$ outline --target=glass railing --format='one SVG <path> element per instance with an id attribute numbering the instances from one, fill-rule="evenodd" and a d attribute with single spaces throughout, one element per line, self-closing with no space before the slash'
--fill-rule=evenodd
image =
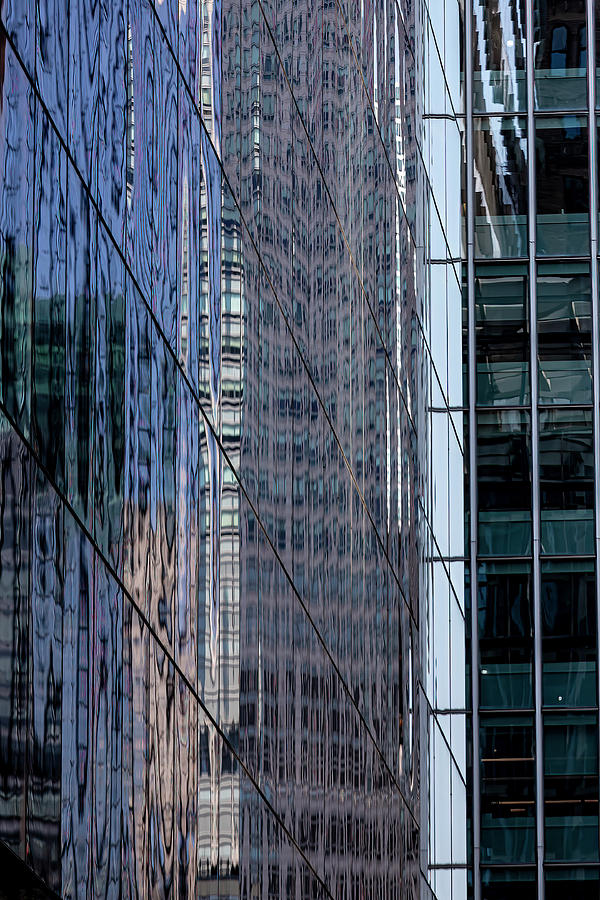
<path id="1" fill-rule="evenodd" d="M 554 213 L 550 214 L 537 215 L 537 254 L 544 256 L 584 256 L 589 254 L 589 217 L 587 213 Z"/>
<path id="2" fill-rule="evenodd" d="M 524 257 L 528 254 L 527 215 L 499 215 L 495 216 L 475 216 L 475 252 L 477 257 L 487 259 Z"/>
<path id="3" fill-rule="evenodd" d="M 575 509 L 571 510 L 541 510 L 541 553 L 557 555 L 566 554 L 585 555 L 594 553 L 594 528 L 593 511 L 589 509 Z"/>
<path id="4" fill-rule="evenodd" d="M 586 67 L 569 68 L 535 69 L 535 109 L 540 110 L 566 110 L 585 109 L 587 102 L 587 90 Z"/>
<path id="5" fill-rule="evenodd" d="M 569 707 L 590 707 L 596 705 L 596 665 L 594 661 L 571 660 L 563 662 L 543 662 L 543 702 L 546 706 Z"/>
<path id="6" fill-rule="evenodd" d="M 512 664 L 482 663 L 481 667 L 480 690 L 480 707 L 489 709 L 520 708 L 531 708 L 533 704 L 532 685 L 532 665 L 526 663 Z"/>
<path id="7" fill-rule="evenodd" d="M 498 510 L 496 511 L 479 511 L 479 553 L 484 556 L 519 556 L 528 555 L 531 551 L 531 517 L 528 510 Z"/>

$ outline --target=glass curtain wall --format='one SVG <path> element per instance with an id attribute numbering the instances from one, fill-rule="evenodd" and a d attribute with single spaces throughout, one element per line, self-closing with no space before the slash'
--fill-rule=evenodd
<path id="1" fill-rule="evenodd" d="M 472 726 L 470 888 L 474 900 L 599 897 L 598 779 L 598 466 L 598 262 L 597 83 L 600 77 L 599 12 L 586 0 L 469 0 L 466 27 L 465 203 L 467 211 L 465 259 L 465 440 L 469 444 L 467 555 L 469 576 Z"/>
<path id="2" fill-rule="evenodd" d="M 54 896 L 319 900 L 389 897 L 465 900 L 467 888 L 461 331 L 459 0 L 358 3 L 318 0 L 0 0 L 0 859 L 20 860 Z M 523 194 L 494 199 L 503 182 L 495 180 L 488 200 L 491 244 L 515 245 Z M 499 139 L 499 179 L 522 162 L 520 131 Z M 494 423 L 517 450 L 528 434 L 512 421 Z"/>

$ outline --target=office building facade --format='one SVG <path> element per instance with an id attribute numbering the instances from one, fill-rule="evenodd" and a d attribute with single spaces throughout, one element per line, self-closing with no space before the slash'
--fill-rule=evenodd
<path id="1" fill-rule="evenodd" d="M 598 214 L 597 116 L 598 14 L 595 3 L 509 2 L 501 5 L 476 0 L 466 16 L 465 121 L 466 205 L 465 340 L 469 500 L 468 542 L 472 677 L 472 780 L 473 894 L 476 899 L 598 897 L 598 535 L 600 447 L 598 425 Z"/>
<path id="2" fill-rule="evenodd" d="M 343 3 L 242 0 L 4 0 L 0 15 L 0 845 L 8 887 L 31 897 L 432 897 L 464 900 L 467 884 L 461 312 L 459 7 L 455 0 L 434 8 L 420 2 Z"/>

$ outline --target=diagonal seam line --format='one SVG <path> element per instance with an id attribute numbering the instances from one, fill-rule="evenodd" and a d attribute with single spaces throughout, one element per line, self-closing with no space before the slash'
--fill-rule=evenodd
<path id="1" fill-rule="evenodd" d="M 192 101 L 193 107 L 198 113 L 202 126 L 220 167 L 222 175 L 229 189 L 232 198 L 267 281 L 270 287 L 293 344 L 296 349 L 337 445 L 368 518 L 375 533 L 380 547 L 395 580 L 410 617 L 417 628 L 417 623 L 411 607 L 406 598 L 404 592 L 375 523 L 354 474 L 351 463 L 348 459 L 333 425 L 328 411 L 324 403 L 286 313 L 280 301 L 268 270 L 247 222 L 211 136 L 205 126 L 201 112 L 196 105 L 192 92 L 174 54 L 164 27 L 157 14 L 154 5 L 154 0 L 148 0 L 156 18 L 156 22 L 169 49 L 182 80 Z M 327 191 L 328 196 L 355 271 L 374 324 L 379 335 L 385 356 L 389 364 L 411 427 L 416 437 L 417 431 L 387 351 L 360 275 L 357 269 L 352 252 L 346 240 L 345 234 L 321 169 L 318 158 L 298 107 L 296 99 L 289 81 L 276 44 L 261 4 L 261 0 L 258 0 L 262 15 L 268 30 L 282 70 L 286 79 L 290 94 L 301 121 L 318 169 Z M 433 540 L 439 551 L 439 546 L 431 527 L 421 499 L 417 498 L 419 505 L 423 510 Z M 429 350 L 429 348 L 418 313 L 416 314 L 420 332 Z M 460 447 L 460 439 L 450 415 L 451 424 Z M 450 573 L 445 561 L 441 561 L 450 581 Z M 432 360 L 432 366 L 441 389 L 441 383 Z M 235 472 L 234 467 L 230 464 L 231 469 Z M 449 412 L 447 405 L 445 410 Z"/>
<path id="2" fill-rule="evenodd" d="M 417 824 L 413 812 L 396 777 L 373 735 L 369 726 L 321 633 L 315 623 L 289 572 L 257 512 L 256 508 L 220 440 L 187 374 L 181 367 L 178 359 L 146 299 L 122 252 L 86 184 L 81 177 L 79 170 L 47 109 L 46 105 L 33 84 L 29 72 L 23 67 L 24 72 L 34 91 L 58 139 L 81 182 L 81 184 L 105 229 L 114 247 L 122 261 L 126 271 L 137 290 L 157 332 L 165 345 L 165 348 L 173 360 L 200 411 L 205 423 L 213 435 L 218 446 L 234 476 L 247 502 L 256 518 L 268 544 L 279 564 L 291 588 L 315 633 L 341 684 L 366 731 L 392 782 L 396 787 L 412 819 Z M 394 568 L 390 562 L 378 532 L 374 525 L 346 457 L 342 449 L 334 429 L 331 428 L 352 480 L 374 530 L 411 620 L 417 625 L 414 615 L 405 597 Z M 0 28 L 5 34 L 21 66 L 22 60 L 5 28 L 0 21 Z M 299 354 L 313 386 L 314 382 L 303 357 Z M 326 415 L 320 396 L 315 388 L 318 399 Z M 294 335 L 290 334 L 295 346 L 297 345 Z M 278 295 L 274 291 L 274 295 L 279 306 Z M 228 184 L 227 177 L 223 174 Z"/>
<path id="3" fill-rule="evenodd" d="M 145 626 L 157 645 L 172 664 L 175 670 L 214 727 L 269 810 L 329 897 L 334 900 L 323 880 L 319 875 L 253 776 L 245 763 L 237 753 L 229 739 L 208 709 L 195 688 L 155 629 L 134 599 L 114 567 L 103 551 L 96 543 L 91 533 L 72 506 L 69 500 L 63 496 L 56 483 L 40 460 L 32 444 L 25 436 L 5 407 L 4 401 L 0 399 L 0 407 L 15 433 L 51 486 L 56 496 L 68 511 L 74 521 L 85 536 L 90 546 L 97 555 Z"/>
<path id="4" fill-rule="evenodd" d="M 330 416 L 314 380 L 312 373 L 301 349 L 291 326 L 287 315 L 283 307 L 278 294 L 274 286 L 269 272 L 258 248 L 254 237 L 250 230 L 223 166 L 210 135 L 205 126 L 201 115 L 197 109 L 194 99 L 186 80 L 180 69 L 178 61 L 174 58 L 175 63 L 181 75 L 182 81 L 184 83 L 200 119 L 203 128 L 211 147 L 219 164 L 223 178 L 228 187 L 235 205 L 253 248 L 257 256 L 266 279 L 275 299 L 277 306 L 280 311 L 287 330 L 304 368 L 326 420 L 334 437 L 340 453 L 348 471 L 353 484 L 375 534 L 379 545 L 388 564 L 411 619 L 417 624 L 413 613 L 407 600 L 393 565 L 389 557 L 383 541 L 375 524 L 363 494 L 358 484 L 350 462 L 342 446 L 341 442 L 333 425 Z M 157 327 L 170 350 L 172 356 L 178 367 L 182 372 L 187 383 L 189 383 L 187 376 L 181 368 L 175 353 L 170 346 L 170 345 L 157 322 Z M 409 412 L 401 389 L 397 379 L 395 379 L 398 389 L 411 426 L 416 437 L 417 432 Z M 354 264 L 354 268 L 357 273 L 362 290 L 364 296 L 373 319 L 376 329 L 378 328 L 370 306 L 367 294 Z M 151 0 L 149 0 L 152 6 L 159 27 L 167 44 L 170 48 L 165 31 L 155 11 Z M 228 465 L 229 464 L 245 494 L 245 490 L 242 485 L 240 478 L 234 467 L 227 458 Z M 382 340 L 382 347 L 386 358 L 389 362 L 389 356 Z M 120 255 L 123 255 L 113 238 L 113 241 Z M 190 387 L 195 397 L 195 392 L 191 384 Z M 148 306 L 148 308 L 154 319 L 154 315 Z M 390 361 L 390 367 L 393 373 L 394 371 Z M 148 305 L 144 299 L 143 294 L 140 290 L 144 302 Z M 332 202 L 332 208 L 335 213 L 335 208 Z M 336 212 L 336 217 L 339 223 L 339 219 Z M 275 554 L 277 552 L 272 544 Z M 136 286 L 138 281 L 134 279 Z M 276 558 L 280 559 L 278 553 Z M 123 257 L 124 264 L 127 265 Z M 90 194 L 91 201 L 93 199 Z M 260 0 L 258 2 L 260 6 Z"/>
<path id="5" fill-rule="evenodd" d="M 335 0 L 337 5 L 348 36 L 349 41 L 355 61 L 356 68 L 361 79 L 366 97 L 373 116 L 377 132 L 379 135 L 382 147 L 396 190 L 401 207 L 405 215 L 411 236 L 416 247 L 418 246 L 417 242 L 412 232 L 399 192 L 394 171 L 390 162 L 385 144 L 374 109 L 372 102 L 372 98 L 365 81 L 362 69 L 355 47 L 355 42 L 350 32 L 349 25 L 339 0 Z M 415 146 L 416 146 L 423 165 L 423 171 L 428 185 L 432 189 L 432 184 L 429 177 L 429 173 L 425 165 L 423 154 L 415 133 Z M 444 239 L 448 252 L 449 259 L 453 259 L 450 250 L 444 230 Z M 435 197 L 432 190 L 432 197 L 441 224 L 441 218 Z M 446 86 L 448 88 L 447 81 L 445 75 L 445 70 L 441 62 L 440 56 L 440 65 Z M 452 103 L 454 119 L 450 116 L 451 121 L 455 121 L 456 114 Z M 434 31 L 432 26 L 432 31 L 436 45 L 436 49 L 439 55 Z M 409 40 L 408 43 L 414 62 L 414 56 Z M 427 16 L 431 25 L 431 20 L 427 9 Z M 456 281 L 459 282 L 457 273 L 455 272 Z M 400 13 L 400 17 L 404 27 L 404 21 Z M 445 118 L 451 114 L 444 114 Z M 450 99 L 450 91 L 448 90 L 448 95 Z"/>
<path id="6" fill-rule="evenodd" d="M 386 359 L 389 365 L 393 379 L 396 384 L 404 408 L 412 428 L 416 436 L 417 432 L 410 410 L 408 408 L 405 397 L 398 380 L 395 368 L 392 364 L 387 347 L 385 343 L 376 317 L 370 301 L 369 296 L 357 266 L 352 249 L 351 249 L 335 205 L 326 179 L 325 178 L 320 162 L 300 109 L 274 37 L 273 33 L 262 6 L 262 0 L 257 0 L 259 6 L 273 46 L 276 54 L 293 103 L 310 147 L 317 168 L 321 178 L 333 212 L 339 227 L 339 231 L 345 245 L 363 295 L 367 304 L 375 329 L 380 339 L 382 348 Z M 398 190 L 396 181 L 379 128 L 374 112 L 371 107 L 373 117 L 381 142 L 388 167 L 392 176 L 396 194 L 403 210 L 401 199 L 398 194 Z M 418 322 L 420 332 L 429 351 L 429 345 L 425 337 L 424 330 L 417 310 L 414 311 Z M 431 363 L 436 376 L 437 381 L 441 389 L 441 383 L 434 363 L 430 352 Z M 364 81 L 360 67 L 355 57 L 356 66 L 364 85 Z M 458 276 L 455 271 L 454 266 L 452 268 L 459 288 Z M 437 211 L 437 205 L 432 191 L 433 201 Z M 458 435 L 452 422 L 452 426 L 458 441 Z M 282 310 L 282 315 L 287 319 L 286 313 Z M 413 237 L 413 242 L 416 249 L 417 245 L 416 242 Z M 449 256 L 450 254 L 450 249 L 446 241 Z M 364 88 L 368 98 L 368 92 L 364 86 Z M 349 36 L 350 43 L 352 41 L 350 34 Z M 315 385 L 315 392 L 318 392 Z M 425 167 L 423 162 L 425 172 Z"/>

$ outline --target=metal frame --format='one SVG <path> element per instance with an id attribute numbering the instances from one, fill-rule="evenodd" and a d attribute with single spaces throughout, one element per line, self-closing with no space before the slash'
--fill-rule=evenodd
<path id="1" fill-rule="evenodd" d="M 587 28 L 587 90 L 588 112 L 590 238 L 590 271 L 592 290 L 592 360 L 593 382 L 593 433 L 595 490 L 594 495 L 595 561 L 597 664 L 597 701 L 600 700 L 600 507 L 600 367 L 599 353 L 600 343 L 598 267 L 598 192 L 596 106 L 595 15 L 595 0 L 586 0 Z M 600 728 L 598 735 L 600 744 Z"/>
<path id="2" fill-rule="evenodd" d="M 543 865 L 544 861 L 543 748 L 541 607 L 540 530 L 539 443 L 537 318 L 536 261 L 536 212 L 534 76 L 533 9 L 533 0 L 526 0 L 526 68 L 527 102 L 528 170 L 528 243 L 530 358 L 531 431 L 532 509 L 532 563 L 533 585 L 534 659 L 535 751 L 535 763 L 536 855 L 537 891 L 538 900 L 544 900 Z"/>
<path id="3" fill-rule="evenodd" d="M 530 354 L 532 503 L 532 565 L 534 641 L 534 668 L 536 860 L 537 899 L 545 899 L 544 770 L 542 696 L 541 547 L 541 510 L 539 466 L 539 377 L 537 321 L 537 300 L 535 138 L 534 0 L 526 0 L 526 72 L 527 112 L 507 114 L 526 116 L 528 152 L 528 251 Z M 466 5 L 465 38 L 465 90 L 467 186 L 467 215 L 468 343 L 470 507 L 471 624 L 473 783 L 473 900 L 481 900 L 481 817 L 480 794 L 481 782 L 479 724 L 479 659 L 477 587 L 477 454 L 474 223 L 474 153 L 473 74 L 470 63 L 473 37 L 473 0 Z M 590 272 L 592 289 L 592 362 L 593 370 L 595 575 L 597 618 L 597 695 L 600 699 L 600 300 L 598 251 L 599 243 L 598 137 L 596 127 L 595 0 L 586 0 L 587 47 L 587 111 L 572 110 L 573 115 L 587 115 L 589 147 Z"/>
<path id="4" fill-rule="evenodd" d="M 470 578 L 471 632 L 472 739 L 473 767 L 473 900 L 481 900 L 480 855 L 480 834 L 481 824 L 480 801 L 480 742 L 479 719 L 479 661 L 477 575 L 477 529 L 478 515 L 477 492 L 476 393 L 476 326 L 474 280 L 474 220 L 473 79 L 472 66 L 468 64 L 465 68 L 465 113 L 467 204 L 467 268 L 468 290 L 468 357 L 469 445 Z M 470 61 L 473 36 L 473 0 L 465 4 L 465 59 Z"/>
<path id="5" fill-rule="evenodd" d="M 528 248 L 530 351 L 532 497 L 532 546 L 534 653 L 535 774 L 536 788 L 536 867 L 538 900 L 544 900 L 544 788 L 542 690 L 541 589 L 541 513 L 539 470 L 539 396 L 537 350 L 537 304 L 535 138 L 534 89 L 535 85 L 533 29 L 534 1 L 526 0 L 526 61 L 528 165 Z M 472 75 L 471 66 L 467 66 L 465 74 L 466 147 L 468 172 L 467 187 L 467 257 L 469 313 L 469 372 L 470 484 L 471 516 L 470 541 L 472 621 L 471 626 L 472 652 L 473 755 L 474 899 L 481 900 L 481 887 L 479 725 L 479 657 L 477 617 L 477 526 L 475 301 L 474 294 L 474 170 Z M 597 622 L 600 622 L 600 304 L 598 252 L 599 248 L 598 139 L 596 128 L 595 0 L 586 0 L 588 58 L 587 63 L 587 102 L 589 157 L 590 267 L 592 293 L 594 461 L 595 487 L 594 493 L 595 558 Z M 465 32 L 466 60 L 470 59 L 473 34 L 472 2 L 467 11 Z M 597 658 L 600 663 L 600 631 L 597 627 Z M 600 664 L 597 668 L 597 690 L 600 698 Z"/>

